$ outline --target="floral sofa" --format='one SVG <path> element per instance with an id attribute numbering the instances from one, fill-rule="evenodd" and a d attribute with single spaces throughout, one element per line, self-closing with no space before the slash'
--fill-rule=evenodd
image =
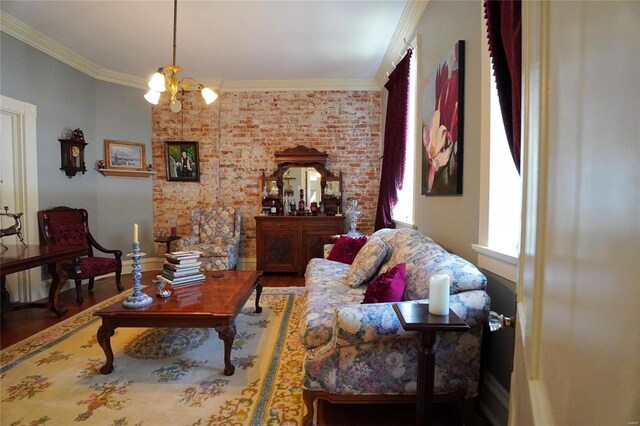
<path id="1" fill-rule="evenodd" d="M 417 379 L 418 333 L 404 331 L 390 303 L 361 304 L 367 285 L 349 286 L 372 274 L 362 269 L 374 269 L 373 275 L 380 274 L 400 263 L 406 263 L 405 290 L 401 300 L 428 304 L 429 290 L 429 276 L 445 273 L 451 277 L 450 306 L 470 327 L 469 331 L 462 333 L 438 333 L 435 346 L 435 379 L 434 390 L 437 396 L 476 397 L 478 385 L 482 325 L 488 316 L 490 300 L 485 290 L 486 278 L 475 266 L 445 249 L 417 231 L 408 229 L 382 229 L 371 235 L 351 265 L 325 259 L 312 259 L 307 266 L 305 277 L 307 297 L 301 319 L 300 336 L 307 350 L 304 362 L 303 396 L 307 409 L 306 424 L 313 423 L 314 401 L 322 399 L 334 402 L 384 402 L 415 401 Z"/>
<path id="2" fill-rule="evenodd" d="M 178 251 L 187 250 L 197 250 L 202 252 L 201 258 L 203 270 L 232 270 L 236 268 L 239 256 L 241 225 L 241 212 L 234 207 L 223 207 L 207 209 L 197 207 L 192 210 L 192 235 L 178 241 L 176 247 Z"/>

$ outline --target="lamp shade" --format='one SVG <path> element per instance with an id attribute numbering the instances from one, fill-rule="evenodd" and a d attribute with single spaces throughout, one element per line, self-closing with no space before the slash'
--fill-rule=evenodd
<path id="1" fill-rule="evenodd" d="M 208 105 L 215 101 L 216 100 L 218 96 L 212 89 L 206 87 L 201 90 L 201 94 L 204 99 L 206 104 Z"/>
<path id="2" fill-rule="evenodd" d="M 152 75 L 152 76 L 148 84 L 149 87 L 153 90 L 157 92 L 164 92 L 166 89 L 165 81 L 165 77 L 162 73 L 158 72 L 157 72 Z"/>
<path id="3" fill-rule="evenodd" d="M 159 92 L 155 91 L 152 89 L 144 95 L 144 98 L 150 103 L 154 105 L 157 105 L 161 94 Z"/>

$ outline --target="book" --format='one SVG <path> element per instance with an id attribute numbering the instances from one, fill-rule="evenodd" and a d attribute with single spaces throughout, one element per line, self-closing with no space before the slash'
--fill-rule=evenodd
<path id="1" fill-rule="evenodd" d="M 192 277 L 196 275 L 202 275 L 202 274 L 199 269 L 195 271 L 181 274 L 173 274 L 169 272 L 165 271 L 163 271 L 159 274 L 169 280 L 174 280 L 181 279 L 189 277 Z"/>
<path id="2" fill-rule="evenodd" d="M 157 279 L 160 279 L 167 284 L 173 286 L 189 283 L 197 282 L 201 282 L 205 280 L 205 275 L 201 273 L 197 274 L 184 277 L 175 278 L 171 279 L 161 274 L 157 276 Z"/>
<path id="3" fill-rule="evenodd" d="M 176 264 L 166 260 L 163 264 L 163 268 L 166 269 L 175 271 L 180 270 L 197 269 L 201 267 L 202 263 L 202 262 L 197 261 L 195 262 L 191 262 Z"/>
<path id="4" fill-rule="evenodd" d="M 167 257 L 166 262 L 177 266 L 182 265 L 190 265 L 200 263 L 199 257 L 195 258 L 190 258 L 182 259 L 170 257 Z"/>
<path id="5" fill-rule="evenodd" d="M 201 256 L 202 252 L 198 251 L 179 251 L 177 252 L 173 252 L 165 253 L 166 258 L 172 263 L 178 264 L 189 263 L 193 263 L 198 262 L 199 257 Z"/>

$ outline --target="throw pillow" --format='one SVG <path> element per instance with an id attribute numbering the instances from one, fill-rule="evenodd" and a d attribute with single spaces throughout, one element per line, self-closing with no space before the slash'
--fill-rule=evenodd
<path id="1" fill-rule="evenodd" d="M 327 258 L 329 260 L 336 261 L 347 264 L 351 264 L 362 247 L 367 243 L 367 236 L 353 237 L 342 235 L 334 244 Z"/>
<path id="2" fill-rule="evenodd" d="M 350 287 L 357 287 L 368 281 L 376 272 L 384 260 L 386 256 L 388 249 L 385 243 L 379 237 L 371 237 L 358 253 L 355 258 L 348 272 L 346 279 L 346 284 Z"/>
<path id="3" fill-rule="evenodd" d="M 406 263 L 400 263 L 389 270 L 373 279 L 369 284 L 364 296 L 363 304 L 373 303 L 398 302 L 402 300 L 405 286 Z"/>

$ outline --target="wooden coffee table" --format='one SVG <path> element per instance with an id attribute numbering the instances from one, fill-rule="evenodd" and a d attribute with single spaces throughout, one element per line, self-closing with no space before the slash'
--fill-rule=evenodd
<path id="1" fill-rule="evenodd" d="M 173 289 L 171 297 L 163 299 L 156 296 L 157 289 L 152 285 L 147 286 L 143 291 L 154 298 L 153 303 L 146 307 L 133 309 L 123 307 L 121 300 L 93 314 L 102 318 L 102 323 L 97 333 L 97 339 L 106 356 L 106 362 L 100 369 L 101 374 L 110 374 L 113 370 L 114 355 L 109 341 L 117 327 L 192 327 L 215 328 L 219 337 L 224 343 L 224 374 L 228 376 L 233 375 L 235 368 L 231 362 L 231 351 L 236 331 L 235 318 L 256 289 L 255 313 L 261 313 L 262 309 L 259 304 L 262 287 L 260 280 L 263 271 L 205 271 L 206 279 L 204 283 Z"/>

